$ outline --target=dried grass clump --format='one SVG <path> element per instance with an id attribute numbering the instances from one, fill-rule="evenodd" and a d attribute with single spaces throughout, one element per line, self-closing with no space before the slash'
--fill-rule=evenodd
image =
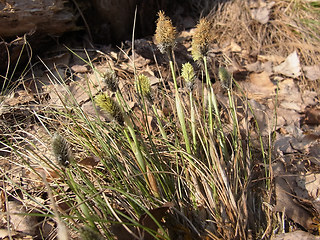
<path id="1" fill-rule="evenodd" d="M 210 16 L 213 22 L 212 29 L 214 41 L 220 44 L 231 42 L 232 39 L 243 48 L 249 50 L 251 54 L 275 54 L 285 56 L 295 50 L 299 50 L 300 59 L 302 64 L 311 65 L 320 61 L 320 50 L 319 46 L 320 36 L 320 25 L 318 20 L 320 17 L 320 11 L 314 11 L 309 2 L 303 0 L 299 1 L 292 1 L 286 0 L 280 1 L 276 1 L 270 12 L 270 19 L 268 23 L 262 24 L 251 18 L 249 1 L 235 0 L 222 5 Z"/>

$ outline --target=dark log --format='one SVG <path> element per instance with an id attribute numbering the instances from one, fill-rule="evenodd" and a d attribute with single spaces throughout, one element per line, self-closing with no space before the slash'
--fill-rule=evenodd
<path id="1" fill-rule="evenodd" d="M 14 37 L 22 35 L 29 32 L 37 32 L 56 36 L 68 31 L 73 31 L 78 29 L 75 23 L 77 19 L 75 12 L 69 2 L 65 0 L 19 0 L 15 1 L 11 0 L 0 0 L 0 36 L 5 39 L 9 37 Z"/>

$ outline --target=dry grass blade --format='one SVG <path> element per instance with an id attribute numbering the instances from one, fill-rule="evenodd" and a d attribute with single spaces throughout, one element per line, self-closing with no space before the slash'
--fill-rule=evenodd
<path id="1" fill-rule="evenodd" d="M 320 16 L 319 12 L 311 10 L 309 1 L 276 1 L 271 10 L 269 22 L 265 24 L 261 24 L 253 19 L 250 13 L 250 2 L 246 1 L 236 0 L 220 5 L 218 11 L 212 13 L 212 30 L 214 40 L 220 44 L 229 43 L 233 41 L 239 44 L 243 49 L 247 49 L 250 53 L 257 54 L 266 53 L 287 56 L 297 48 L 301 55 L 303 64 L 311 65 L 320 61 L 320 57 L 318 43 L 319 39 L 320 25 L 315 22 Z"/>

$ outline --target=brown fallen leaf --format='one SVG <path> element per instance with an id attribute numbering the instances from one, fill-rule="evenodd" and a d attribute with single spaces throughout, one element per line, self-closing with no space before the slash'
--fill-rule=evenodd
<path id="1" fill-rule="evenodd" d="M 133 226 L 128 225 L 127 224 L 125 228 L 123 224 L 113 224 L 111 227 L 111 232 L 116 236 L 118 240 L 122 240 L 135 239 L 132 235 L 132 233 L 137 235 L 138 231 L 138 229 L 133 227 Z M 149 212 L 154 218 L 157 222 L 160 222 L 167 212 L 169 208 L 174 207 L 173 203 L 169 202 L 168 202 L 163 205 L 163 206 L 153 209 L 149 210 Z M 143 213 L 139 219 L 139 223 L 143 226 L 152 230 L 156 232 L 158 230 L 158 226 L 154 220 L 146 213 Z M 154 238 L 149 233 L 142 229 L 140 229 L 142 233 L 142 240 L 153 240 Z M 128 220 L 123 219 L 124 223 Z M 123 214 L 127 215 L 127 212 Z"/>
<path id="2" fill-rule="evenodd" d="M 269 61 L 275 64 L 279 64 L 285 60 L 286 59 L 282 56 L 276 55 L 258 55 L 257 59 L 260 61 L 264 62 Z"/>
<path id="3" fill-rule="evenodd" d="M 301 230 L 299 230 L 292 232 L 288 233 L 284 233 L 275 235 L 276 236 L 271 237 L 271 240 L 291 240 L 295 239 L 304 240 L 319 240 L 320 238 L 319 236 L 316 236 L 309 233 Z"/>
<path id="4" fill-rule="evenodd" d="M 253 73 L 249 74 L 249 78 L 248 81 L 238 83 L 247 91 L 249 98 L 253 98 L 257 99 L 267 97 L 271 97 L 274 93 L 274 91 L 276 87 L 271 81 L 268 73 L 264 71 L 265 72 L 257 73 Z"/>
<path id="5" fill-rule="evenodd" d="M 292 174 L 287 174 L 282 163 L 278 162 L 272 166 L 273 168 L 275 176 L 276 201 L 276 206 L 274 207 L 274 211 L 282 212 L 289 218 L 295 222 L 299 224 L 308 230 L 314 231 L 317 225 L 314 221 L 313 215 L 307 209 L 297 202 L 295 195 L 292 193 L 291 189 L 295 189 L 297 186 L 295 178 Z"/>
<path id="6" fill-rule="evenodd" d="M 63 107 L 63 102 L 65 102 L 66 104 L 68 97 L 68 88 L 59 84 L 56 84 L 52 85 L 47 85 L 43 87 L 44 91 L 49 93 L 50 99 L 48 103 L 49 105 L 54 106 Z"/>
<path id="7" fill-rule="evenodd" d="M 6 200 L 5 198 L 5 194 L 4 190 L 1 190 L 0 193 L 0 212 L 4 212 L 6 211 L 5 200 Z"/>
<path id="8" fill-rule="evenodd" d="M 99 158 L 95 156 L 88 156 L 90 157 L 86 157 L 80 161 L 79 160 L 79 164 L 90 168 L 95 168 L 93 167 L 97 166 L 100 161 L 100 158 Z"/>
<path id="9" fill-rule="evenodd" d="M 289 55 L 284 62 L 279 65 L 274 67 L 274 72 L 277 73 L 282 74 L 286 76 L 295 78 L 301 75 L 301 70 L 299 58 L 296 51 L 295 51 Z"/>
<path id="10" fill-rule="evenodd" d="M 270 1 L 272 2 L 268 2 L 267 4 L 263 2 L 260 2 L 260 6 L 257 8 L 251 9 L 251 17 L 257 21 L 262 24 L 266 24 L 269 20 L 269 17 L 270 11 L 272 7 L 275 3 L 276 2 Z"/>
<path id="11" fill-rule="evenodd" d="M 149 210 L 150 213 L 157 222 L 160 223 L 162 218 L 164 217 L 169 209 L 175 205 L 171 202 L 168 202 L 166 203 L 160 207 L 153 209 Z M 145 227 L 157 232 L 158 228 L 158 226 L 156 222 L 146 213 L 140 216 L 139 223 Z M 153 240 L 154 238 L 153 236 L 146 231 L 145 230 L 141 230 L 143 231 L 143 240 Z"/>
<path id="12" fill-rule="evenodd" d="M 320 123 L 320 108 L 314 107 L 310 108 L 308 108 L 305 113 L 305 118 L 304 120 L 306 124 L 313 125 L 319 125 Z"/>
<path id="13" fill-rule="evenodd" d="M 71 207 L 75 205 L 76 204 L 72 201 L 74 200 L 69 199 L 69 200 L 62 199 L 60 195 L 58 195 L 54 196 L 54 198 L 55 202 L 58 207 L 58 209 L 64 213 L 69 214 L 71 210 Z"/>
<path id="14" fill-rule="evenodd" d="M 71 58 L 71 53 L 67 52 L 68 53 L 63 53 L 55 56 L 43 59 L 42 59 L 45 66 L 49 69 L 53 69 L 58 65 L 68 66 L 70 62 Z"/>
<path id="15" fill-rule="evenodd" d="M 71 68 L 74 72 L 79 73 L 84 73 L 88 71 L 87 67 L 82 65 L 73 65 Z"/>
<path id="16" fill-rule="evenodd" d="M 304 73 L 305 71 L 305 75 L 308 80 L 313 81 L 320 79 L 320 64 L 316 64 L 318 65 L 308 66 L 304 66 L 303 68 Z"/>
<path id="17" fill-rule="evenodd" d="M 232 40 L 230 43 L 231 44 L 226 45 L 222 50 L 224 52 L 241 52 L 241 50 L 242 50 L 240 46 Z"/>
<path id="18" fill-rule="evenodd" d="M 0 239 L 9 239 L 9 236 L 12 236 L 10 237 L 17 235 L 18 233 L 18 232 L 7 229 L 0 229 Z"/>
<path id="19" fill-rule="evenodd" d="M 152 133 L 156 133 L 158 131 L 158 127 L 156 118 L 153 116 L 148 115 L 146 120 L 145 118 L 145 114 L 139 106 L 135 104 L 132 109 L 136 117 L 137 118 L 133 118 L 133 121 L 136 126 L 142 133 L 147 126 L 151 131 Z"/>
<path id="20" fill-rule="evenodd" d="M 284 125 L 290 126 L 298 121 L 302 118 L 302 115 L 297 112 L 298 111 L 282 108 L 283 107 L 279 107 L 277 110 L 278 118 L 283 118 L 285 121 Z M 278 124 L 279 126 L 279 123 Z"/>
<path id="21" fill-rule="evenodd" d="M 159 197 L 160 195 L 159 189 L 158 188 L 156 179 L 155 179 L 154 175 L 150 170 L 148 166 L 147 167 L 147 177 L 151 190 L 155 197 Z"/>
<path id="22" fill-rule="evenodd" d="M 266 72 L 269 76 L 273 74 L 272 66 L 272 62 L 270 61 L 264 62 L 256 61 L 256 62 L 249 64 L 248 64 L 244 67 L 248 70 L 246 71 L 258 73 L 261 72 Z"/>
<path id="23" fill-rule="evenodd" d="M 29 171 L 29 169 L 26 173 L 29 179 L 33 180 L 35 185 L 40 186 L 45 186 L 45 184 L 43 181 L 42 176 L 45 176 L 47 181 L 49 183 L 60 178 L 59 174 L 57 172 L 50 169 L 46 169 L 46 170 L 42 168 L 34 168 L 34 171 Z"/>
<path id="24" fill-rule="evenodd" d="M 262 135 L 266 135 L 269 134 L 271 128 L 272 118 L 272 113 L 269 113 L 266 108 L 263 104 L 261 104 L 253 99 L 252 99 L 248 101 L 253 111 L 253 116 L 255 120 L 259 127 L 260 132 Z M 252 116 L 251 111 L 249 114 L 250 118 Z"/>
<path id="25" fill-rule="evenodd" d="M 298 185 L 300 184 L 300 188 L 301 187 L 308 191 L 308 195 L 314 199 L 318 199 L 320 195 L 320 174 L 319 174 L 309 173 L 311 174 L 306 174 L 303 176 L 299 176 L 299 180 L 301 181 L 297 181 Z"/>
<path id="26" fill-rule="evenodd" d="M 309 156 L 315 157 L 316 159 L 320 159 L 320 143 L 316 143 L 318 144 L 315 144 L 309 148 Z"/>
<path id="27" fill-rule="evenodd" d="M 37 223 L 37 217 L 28 215 L 28 211 L 22 203 L 18 201 L 8 201 L 7 206 L 8 206 L 7 211 L 10 217 L 10 223 L 12 224 L 13 230 L 25 233 L 26 234 L 33 236 L 35 236 L 37 232 L 37 227 L 36 229 Z"/>
<path id="28" fill-rule="evenodd" d="M 21 104 L 29 103 L 30 102 L 35 100 L 33 94 L 32 94 L 27 91 L 23 90 L 19 90 L 14 92 L 13 92 L 10 96 L 3 101 L 3 102 L 5 105 L 14 106 Z"/>

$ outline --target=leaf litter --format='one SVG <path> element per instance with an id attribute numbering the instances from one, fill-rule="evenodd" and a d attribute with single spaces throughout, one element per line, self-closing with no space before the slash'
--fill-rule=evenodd
<path id="1" fill-rule="evenodd" d="M 216 40 L 219 44 L 215 46 L 214 56 L 217 60 L 211 64 L 218 64 L 227 58 L 231 58 L 237 64 L 233 64 L 234 77 L 246 92 L 250 104 L 253 108 L 253 114 L 248 118 L 256 120 L 263 137 L 275 133 L 274 154 L 280 158 L 272 163 L 275 188 L 275 204 L 272 211 L 284 213 L 287 218 L 300 225 L 306 230 L 315 233 L 319 230 L 319 210 L 320 192 L 319 185 L 320 181 L 319 172 L 320 155 L 319 151 L 320 143 L 320 122 L 319 97 L 315 91 L 309 90 L 303 91 L 299 85 L 304 74 L 308 81 L 315 81 L 319 79 L 319 55 L 317 51 L 304 50 L 302 46 L 295 44 L 287 45 L 289 37 L 284 37 L 288 30 L 273 19 L 278 13 L 281 21 L 284 16 L 280 14 L 278 10 L 283 10 L 282 2 L 259 1 L 260 5 L 254 5 L 255 1 L 251 1 L 250 12 L 232 9 L 240 5 L 228 3 L 219 9 L 214 27 L 216 31 Z M 66 65 L 72 65 L 71 70 L 76 74 L 66 86 L 55 83 L 46 83 L 41 90 L 42 94 L 47 95 L 47 103 L 53 108 L 63 108 L 63 102 L 70 102 L 81 105 L 84 112 L 92 116 L 96 116 L 96 111 L 90 100 L 94 96 L 100 92 L 106 90 L 103 80 L 97 72 L 101 72 L 110 67 L 110 59 L 117 60 L 111 62 L 112 66 L 119 69 L 118 75 L 122 74 L 120 81 L 123 86 L 133 83 L 129 80 L 133 75 L 133 65 L 126 60 L 119 60 L 119 54 L 111 51 L 109 59 L 96 63 L 97 71 L 88 70 L 88 66 L 77 63 L 73 64 L 69 53 L 47 60 L 47 65 L 54 69 L 59 62 Z M 153 77 L 152 81 L 156 89 L 160 83 L 152 52 L 155 48 L 154 44 L 141 39 L 135 41 L 137 56 L 136 67 Z M 1 103 L 1 116 L 3 117 L 8 107 L 20 107 L 37 101 L 37 94 L 26 90 L 16 90 L 11 96 Z M 320 238 L 299 230 L 294 232 L 275 235 L 272 239 L 290 239 L 294 238 L 309 239 L 315 239 Z M 187 36 L 180 41 L 187 48 L 178 53 L 178 62 L 185 62 L 190 48 L 190 31 L 185 31 L 180 35 Z M 270 22 L 280 29 L 275 33 L 271 31 L 272 38 L 266 40 L 258 36 L 254 29 L 259 28 L 262 32 L 267 30 L 267 26 Z M 250 22 L 246 19 L 254 19 L 257 23 L 250 23 L 245 30 L 253 35 L 255 39 L 254 43 L 246 37 L 250 35 L 238 31 L 239 21 Z M 171 206 L 164 206 L 148 211 L 159 221 L 164 217 Z M 82 159 L 79 163 L 90 169 L 98 166 L 97 156 L 90 156 Z M 143 214 L 139 221 L 144 226 L 157 232 L 158 228 L 147 214 Z M 130 109 L 141 116 L 141 109 L 135 107 L 138 100 L 127 90 L 127 98 L 133 107 Z M 149 116 L 146 122 L 155 134 L 159 130 L 152 126 L 155 120 L 153 116 Z M 273 50 L 264 41 L 284 42 Z M 65 78 L 65 67 L 60 67 L 56 76 Z M 219 28 L 219 22 L 227 23 L 237 18 L 232 25 L 227 24 L 225 29 Z M 240 69 L 246 74 L 244 80 L 237 77 L 236 72 Z M 31 235 L 35 235 L 34 230 L 28 225 L 25 230 Z M 58 176 L 49 173 L 48 180 L 55 181 Z M 15 231 L 22 231 L 14 220 L 10 223 L 16 226 Z M 277 112 L 278 125 L 274 124 L 274 111 Z M 103 59 L 104 55 L 96 54 L 97 59 Z M 278 101 L 278 105 L 272 104 L 275 97 Z M 145 239 L 153 239 L 145 232 Z M 305 56 L 313 52 L 309 59 Z M 222 102 L 223 93 L 218 101 Z M 30 179 L 38 177 L 29 175 Z M 45 148 L 42 154 L 47 155 Z M 140 122 L 146 121 L 141 117 Z M 257 51 L 260 47 L 264 51 Z M 25 209 L 18 212 L 24 213 Z M 21 219 L 22 224 L 26 219 Z M 21 117 L 27 118 L 27 114 Z"/>

